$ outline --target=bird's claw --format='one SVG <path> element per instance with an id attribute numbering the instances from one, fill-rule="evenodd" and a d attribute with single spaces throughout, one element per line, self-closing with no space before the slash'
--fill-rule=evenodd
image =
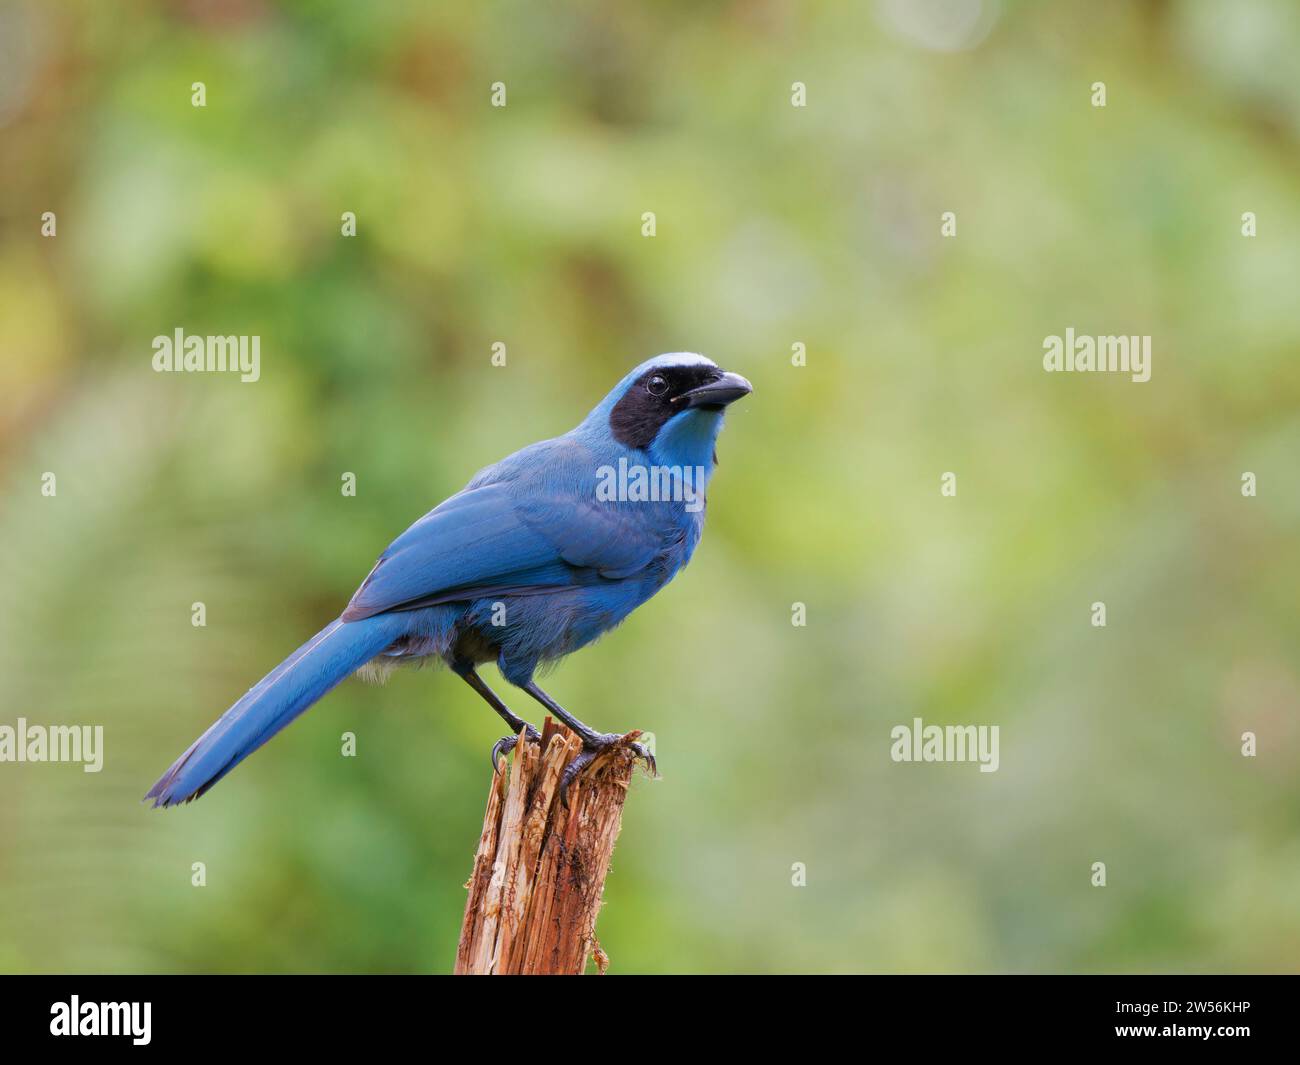
<path id="1" fill-rule="evenodd" d="M 490 758 L 494 774 L 500 771 L 501 760 L 515 748 L 518 742 L 518 735 L 513 734 L 502 737 L 491 749 Z M 531 725 L 525 725 L 526 735 L 531 742 L 540 742 L 541 737 L 539 732 Z"/>
<path id="2" fill-rule="evenodd" d="M 559 797 L 564 808 L 569 809 L 568 789 L 571 783 L 600 755 L 612 747 L 623 744 L 632 752 L 637 759 L 644 761 L 651 777 L 657 777 L 657 762 L 650 750 L 639 742 L 625 742 L 625 737 L 618 734 L 596 734 L 593 738 L 584 741 L 582 748 L 565 769 L 561 777 L 559 788 Z"/>
<path id="3" fill-rule="evenodd" d="M 629 743 L 629 748 L 638 759 L 644 761 L 649 776 L 653 779 L 658 779 L 657 764 L 654 754 L 642 744 L 638 742 Z"/>

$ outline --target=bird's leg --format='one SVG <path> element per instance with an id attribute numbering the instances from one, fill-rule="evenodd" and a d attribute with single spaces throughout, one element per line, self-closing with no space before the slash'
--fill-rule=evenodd
<path id="1" fill-rule="evenodd" d="M 493 747 L 490 756 L 494 771 L 498 770 L 500 758 L 509 753 L 517 744 L 520 731 L 525 729 L 528 739 L 540 742 L 540 735 L 536 728 L 514 714 L 486 684 L 476 672 L 472 663 L 464 662 L 456 662 L 451 665 L 452 670 L 464 679 L 503 719 L 511 729 L 511 734 L 500 739 Z"/>
<path id="2" fill-rule="evenodd" d="M 598 755 L 622 740 L 622 735 L 598 733 L 569 713 L 531 680 L 522 688 L 552 713 L 581 738 L 583 746 L 581 751 L 565 769 L 560 782 L 560 797 L 567 807 L 567 787 Z M 657 775 L 657 765 L 654 755 L 642 744 L 634 742 L 628 745 L 636 756 L 644 760 L 651 775 Z"/>

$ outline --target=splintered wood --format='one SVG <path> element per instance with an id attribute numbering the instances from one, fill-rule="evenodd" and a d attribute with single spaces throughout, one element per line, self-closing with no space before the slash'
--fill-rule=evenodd
<path id="1" fill-rule="evenodd" d="M 641 735 L 634 731 L 585 769 L 569 788 L 569 809 L 565 809 L 558 795 L 561 771 L 581 749 L 581 741 L 564 726 L 547 719 L 540 744 L 520 740 L 511 756 L 508 778 L 504 766 L 492 781 L 472 876 L 466 886 L 469 891 L 455 967 L 456 974 L 582 974 L 593 955 L 602 974 L 609 963 L 596 940 L 595 927 L 607 874 L 621 824 L 621 813 L 637 758 L 626 746 Z"/>

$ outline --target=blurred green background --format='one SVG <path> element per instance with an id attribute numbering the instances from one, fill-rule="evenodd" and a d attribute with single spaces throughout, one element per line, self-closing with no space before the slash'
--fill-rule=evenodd
<path id="1" fill-rule="evenodd" d="M 467 687 L 445 673 L 406 672 L 378 689 L 351 679 L 196 805 L 161 814 L 138 803 L 154 779 L 234 698 L 339 610 L 389 540 L 488 462 L 573 426 L 630 366 L 659 351 L 700 350 L 756 384 L 723 433 L 706 535 L 691 567 L 612 636 L 562 664 L 547 687 L 594 726 L 654 730 L 664 779 L 634 785 L 598 931 L 616 972 L 1300 970 L 1300 676 L 1297 671 L 1300 507 L 1300 264 L 1300 10 L 1288 0 L 1059 4 L 1019 2 L 369 4 L 194 2 L 6 4 L 0 15 L 0 721 L 105 725 L 106 767 L 96 776 L 73 765 L 0 765 L 0 969 L 12 971 L 450 971 L 499 722 Z M 891 763 L 889 729 L 912 720 L 1001 726 L 1001 769 Z M 1153 380 L 1042 372 L 1042 338 L 1065 331 L 1153 335 Z M 262 380 L 152 372 L 151 338 L 175 330 L 262 336 Z M 342 732 L 358 734 L 358 758 L 339 757 Z M 1258 758 L 1240 755 L 1243 730 L 1259 734 Z M 957 237 L 940 238 L 941 212 L 957 212 Z M 958 473 L 957 498 L 939 495 L 942 472 Z M 1258 474 L 1258 498 L 1242 498 L 1241 472 Z M 341 212 L 357 212 L 357 237 L 340 236 Z M 1091 627 L 1092 602 L 1107 602 L 1108 627 Z M 1108 887 L 1090 886 L 1092 862 L 1107 863 Z M 191 82 L 206 82 L 207 107 L 190 106 Z M 57 213 L 57 238 L 40 236 L 43 211 Z M 792 82 L 807 83 L 807 108 L 791 107 Z M 1257 213 L 1259 236 L 1241 236 L 1242 212 Z M 1092 82 L 1106 82 L 1108 106 L 1090 106 Z"/>

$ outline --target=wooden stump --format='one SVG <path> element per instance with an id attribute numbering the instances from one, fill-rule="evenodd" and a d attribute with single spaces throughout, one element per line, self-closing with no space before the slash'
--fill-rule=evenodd
<path id="1" fill-rule="evenodd" d="M 540 744 L 519 740 L 509 760 L 509 770 L 494 774 L 475 860 L 454 971 L 458 974 L 583 974 L 592 955 L 601 974 L 609 965 L 594 932 L 606 877 L 621 824 L 622 809 L 637 759 L 627 746 L 641 735 L 634 731 L 585 769 L 569 788 L 569 809 L 559 802 L 558 785 L 563 769 L 582 747 L 579 739 L 562 725 L 546 719 Z"/>

